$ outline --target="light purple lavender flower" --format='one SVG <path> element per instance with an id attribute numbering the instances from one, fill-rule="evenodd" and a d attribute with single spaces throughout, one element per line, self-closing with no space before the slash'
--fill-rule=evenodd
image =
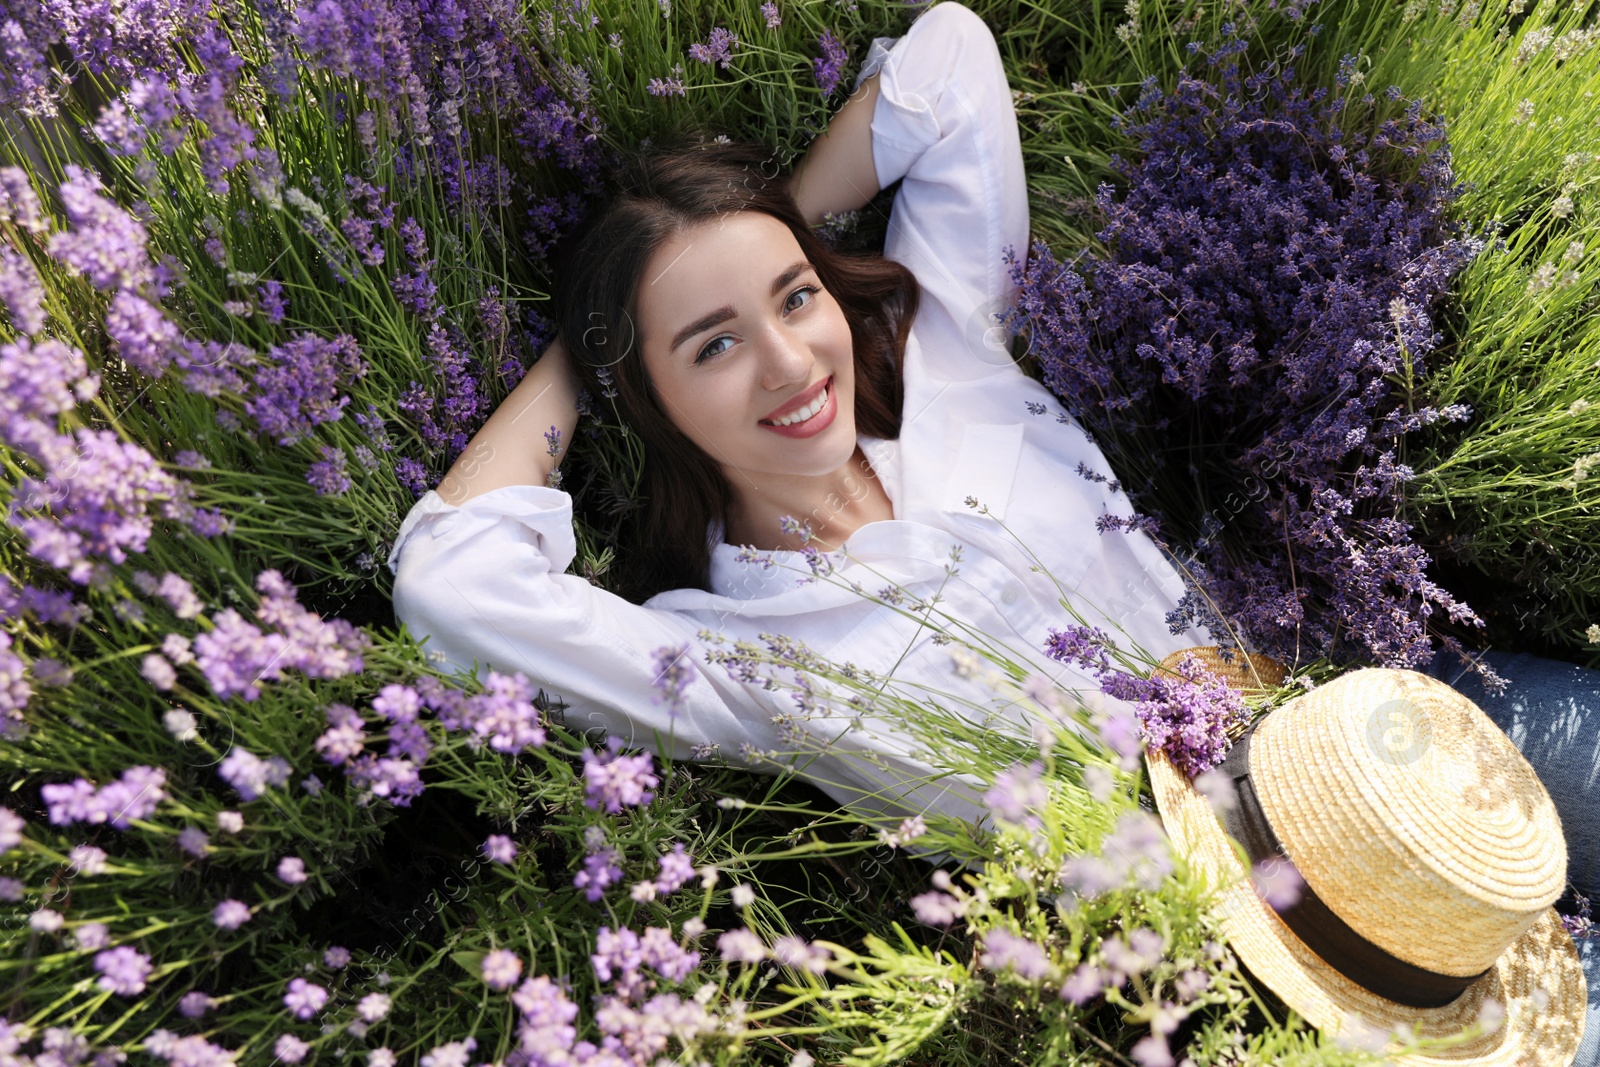
<path id="1" fill-rule="evenodd" d="M 251 918 L 251 911 L 248 905 L 236 899 L 228 898 L 218 903 L 213 910 L 213 922 L 217 927 L 228 930 L 236 930 Z"/>
<path id="2" fill-rule="evenodd" d="M 1036 829 L 1043 825 L 1038 813 L 1046 807 L 1049 798 L 1047 789 L 1042 779 L 1044 767 L 1041 761 L 1035 760 L 1028 764 L 1017 764 L 997 774 L 993 785 L 984 795 L 983 801 L 997 819 L 1031 829 Z"/>
<path id="3" fill-rule="evenodd" d="M 296 977 L 289 982 L 287 990 L 282 1001 L 294 1016 L 302 1020 L 308 1020 L 317 1014 L 329 1000 L 328 990 L 323 987 L 307 982 L 304 978 Z"/>
<path id="4" fill-rule="evenodd" d="M 917 919 L 925 924 L 937 926 L 949 926 L 965 913 L 965 904 L 959 899 L 949 894 L 937 891 L 930 891 L 911 898 L 910 902 Z"/>
<path id="5" fill-rule="evenodd" d="M 848 54 L 842 42 L 832 34 L 831 30 L 824 30 L 818 41 L 824 55 L 813 61 L 814 76 L 824 97 L 831 95 L 842 79 L 843 69 L 848 59 Z"/>
<path id="6" fill-rule="evenodd" d="M 517 854 L 517 845 L 508 835 L 490 834 L 482 846 L 482 851 L 491 862 L 502 864 L 510 864 L 514 861 Z"/>
<path id="7" fill-rule="evenodd" d="M 825 972 L 830 955 L 829 951 L 822 945 L 808 942 L 802 938 L 791 935 L 783 935 L 776 939 L 772 946 L 772 958 L 780 964 L 819 975 Z"/>
<path id="8" fill-rule="evenodd" d="M 285 344 L 273 346 L 255 372 L 253 381 L 254 395 L 244 406 L 263 433 L 273 436 L 280 445 L 291 445 L 310 435 L 317 425 L 340 419 L 350 398 L 338 391 L 347 379 L 364 377 L 368 368 L 354 339 L 345 334 L 329 339 L 304 331 Z"/>
<path id="9" fill-rule="evenodd" d="M 690 58 L 706 64 L 719 63 L 726 70 L 731 64 L 731 58 L 733 51 L 739 44 L 737 36 L 723 27 L 714 27 L 705 43 L 692 43 L 687 50 Z"/>
<path id="10" fill-rule="evenodd" d="M 755 964 L 764 961 L 768 955 L 767 947 L 757 935 L 747 928 L 741 927 L 723 933 L 717 940 L 718 953 L 727 961 Z"/>
<path id="11" fill-rule="evenodd" d="M 768 29 L 776 29 L 781 25 L 782 19 L 777 4 L 772 0 L 767 0 L 760 7 L 760 13 L 764 18 Z"/>
<path id="12" fill-rule="evenodd" d="M 542 746 L 547 735 L 539 723 L 539 712 L 532 702 L 534 689 L 528 678 L 520 672 L 508 675 L 491 670 L 485 682 L 483 693 L 466 698 L 461 705 L 461 719 L 463 727 L 469 728 L 477 737 L 486 739 L 493 750 L 514 755 L 525 748 Z"/>
<path id="13" fill-rule="evenodd" d="M 641 961 L 669 980 L 680 982 L 686 980 L 700 962 L 700 952 L 681 949 L 669 927 L 648 927 L 640 939 L 639 949 Z"/>
<path id="14" fill-rule="evenodd" d="M 393 723 L 407 723 L 415 721 L 423 705 L 422 696 L 410 686 L 392 683 L 384 686 L 372 702 L 373 709 Z"/>
<path id="15" fill-rule="evenodd" d="M 0 856 L 20 845 L 24 837 L 23 831 L 27 823 L 11 809 L 7 807 L 0 807 Z"/>
<path id="16" fill-rule="evenodd" d="M 0 167 L 0 220 L 13 220 L 22 228 L 34 234 L 44 233 L 50 228 L 28 173 L 18 166 Z"/>
<path id="17" fill-rule="evenodd" d="M 141 662 L 141 672 L 145 679 L 155 688 L 162 691 L 170 691 L 177 682 L 177 674 L 172 664 L 161 655 L 152 653 L 144 656 Z"/>
<path id="18" fill-rule="evenodd" d="M 398 806 L 407 806 L 423 789 L 417 766 L 410 759 L 379 758 L 368 753 L 351 762 L 347 770 L 350 782 L 359 790 L 358 804 L 365 806 L 374 798 L 383 798 Z"/>
<path id="19" fill-rule="evenodd" d="M 76 873 L 88 876 L 93 876 L 104 872 L 107 864 L 108 855 L 104 850 L 92 845 L 81 844 L 74 847 L 69 853 L 69 867 Z"/>
<path id="20" fill-rule="evenodd" d="M 1140 1039 L 1129 1051 L 1129 1056 L 1141 1067 L 1175 1067 L 1175 1061 L 1164 1038 L 1155 1034 L 1150 1034 Z"/>
<path id="21" fill-rule="evenodd" d="M 201 1018 L 215 1003 L 214 999 L 207 993 L 197 990 L 192 990 L 181 997 L 179 1003 L 179 1011 L 185 1018 L 194 1019 Z"/>
<path id="22" fill-rule="evenodd" d="M 303 883 L 308 879 L 303 858 L 295 856 L 286 856 L 280 860 L 276 868 L 276 874 L 279 879 L 289 885 L 298 885 Z"/>
<path id="23" fill-rule="evenodd" d="M 351 951 L 342 946 L 335 945 L 326 949 L 323 955 L 323 961 L 325 965 L 334 970 L 341 970 L 348 966 L 352 958 Z"/>
<path id="24" fill-rule="evenodd" d="M 257 300 L 260 310 L 267 318 L 268 322 L 274 325 L 281 324 L 287 312 L 287 305 L 283 295 L 283 287 L 281 282 L 274 280 L 266 280 L 261 283 L 257 291 Z"/>
<path id="25" fill-rule="evenodd" d="M 980 960 L 982 965 L 996 971 L 1010 969 L 1022 978 L 1031 981 L 1043 979 L 1050 973 L 1052 966 L 1048 956 L 1043 947 L 1029 938 L 1015 934 L 1003 929 L 993 929 L 985 932 Z"/>
<path id="26" fill-rule="evenodd" d="M 667 646 L 656 649 L 653 655 L 654 674 L 651 683 L 655 693 L 653 703 L 667 703 L 670 716 L 674 717 L 684 708 L 686 691 L 697 675 L 697 671 L 690 657 L 690 647 L 687 642 L 676 646 Z"/>
<path id="27" fill-rule="evenodd" d="M 292 768 L 280 757 L 274 756 L 264 760 L 245 749 L 234 746 L 218 766 L 218 773 L 226 781 L 247 801 L 256 799 L 270 787 L 281 787 L 287 784 Z"/>
<path id="28" fill-rule="evenodd" d="M 162 376 L 178 353 L 181 336 L 177 328 L 160 309 L 130 290 L 122 289 L 114 295 L 106 316 L 106 332 L 114 343 L 117 354 L 141 372 L 152 377 Z"/>
<path id="29" fill-rule="evenodd" d="M 531 1058 L 534 1063 L 557 1063 L 568 1062 L 576 1036 L 576 1029 L 571 1025 L 578 1012 L 577 1006 L 568 1001 L 562 989 L 545 976 L 541 975 L 527 980 L 513 993 L 511 999 L 523 1018 L 519 1029 L 520 1051 Z"/>
<path id="30" fill-rule="evenodd" d="M 365 735 L 358 725 L 345 724 L 332 727 L 315 740 L 314 746 L 326 761 L 335 765 L 340 765 L 360 754 L 365 745 Z"/>
<path id="31" fill-rule="evenodd" d="M 624 873 L 619 864 L 622 855 L 614 848 L 603 847 L 585 856 L 582 869 L 575 874 L 573 880 L 574 887 L 585 890 L 586 899 L 592 902 L 601 900 L 607 887 L 620 881 Z"/>
<path id="32" fill-rule="evenodd" d="M 1140 928 L 1131 932 L 1126 939 L 1119 937 L 1106 938 L 1101 946 L 1106 965 L 1116 982 L 1120 983 L 1152 969 L 1160 963 L 1166 946 L 1165 939 L 1158 933 L 1147 928 Z"/>
<path id="33" fill-rule="evenodd" d="M 209 849 L 209 837 L 199 826 L 186 826 L 179 834 L 177 840 L 178 847 L 184 852 L 197 858 L 203 858 Z"/>
<path id="34" fill-rule="evenodd" d="M 1287 859 L 1270 857 L 1254 865 L 1251 872 L 1252 884 L 1258 896 L 1276 911 L 1284 911 L 1296 905 L 1302 897 L 1305 883 L 1298 871 Z"/>
<path id="35" fill-rule="evenodd" d="M 10 877 L 0 877 L 0 901 L 15 902 L 22 900 L 25 894 L 25 884 L 18 879 Z"/>
<path id="36" fill-rule="evenodd" d="M 156 591 L 169 605 L 179 619 L 189 619 L 198 616 L 202 611 L 204 606 L 187 580 L 172 572 L 167 572 L 161 579 Z"/>
<path id="37" fill-rule="evenodd" d="M 166 770 L 139 765 L 125 771 L 121 777 L 97 789 L 81 777 L 70 783 L 43 785 L 40 790 L 42 799 L 47 803 L 51 824 L 64 825 L 74 822 L 107 823 L 119 829 L 126 829 L 132 821 L 148 817 L 166 796 L 164 789 Z"/>
<path id="38" fill-rule="evenodd" d="M 477 1046 L 477 1039 L 469 1037 L 461 1041 L 451 1042 L 434 1048 L 419 1060 L 420 1067 L 468 1067 L 470 1054 Z M 369 1067 L 373 1066 L 369 1056 Z"/>
<path id="39" fill-rule="evenodd" d="M 60 913 L 52 909 L 40 908 L 31 913 L 29 917 L 29 928 L 42 933 L 53 933 L 62 929 L 65 924 L 65 917 Z"/>
<path id="40" fill-rule="evenodd" d="M 119 946 L 97 953 L 94 962 L 94 968 L 101 973 L 96 982 L 101 988 L 118 995 L 135 996 L 146 988 L 146 980 L 153 969 L 149 956 L 129 946 Z"/>
<path id="41" fill-rule="evenodd" d="M 274 1045 L 274 1051 L 276 1058 L 286 1063 L 299 1063 L 304 1059 L 310 1047 L 306 1042 L 292 1034 L 286 1033 L 280 1035 Z"/>
<path id="42" fill-rule="evenodd" d="M 87 922 L 76 927 L 73 931 L 73 937 L 79 949 L 85 951 L 94 951 L 105 948 L 110 943 L 110 934 L 109 927 L 103 922 Z"/>
<path id="43" fill-rule="evenodd" d="M 521 974 L 523 964 L 516 953 L 503 949 L 495 949 L 488 952 L 482 960 L 481 973 L 483 981 L 492 989 L 499 991 L 507 990 L 516 983 Z"/>
<path id="44" fill-rule="evenodd" d="M 45 318 L 43 307 L 44 289 L 32 261 L 7 245 L 0 245 L 0 300 L 6 304 L 14 332 L 21 334 L 36 334 L 44 328 Z"/>
<path id="45" fill-rule="evenodd" d="M 674 892 L 684 884 L 694 877 L 696 873 L 692 858 L 687 853 L 682 842 L 675 842 L 670 851 L 659 858 L 660 873 L 655 882 L 656 893 L 663 896 Z"/>
<path id="46" fill-rule="evenodd" d="M 219 811 L 215 817 L 219 832 L 231 834 L 240 833 L 243 829 L 243 818 L 241 813 L 234 811 Z"/>
<path id="47" fill-rule="evenodd" d="M 1076 968 L 1063 984 L 1059 994 L 1062 999 L 1075 1005 L 1082 1006 L 1097 997 L 1108 984 L 1109 975 L 1099 967 L 1091 964 L 1084 964 Z"/>
<path id="48" fill-rule="evenodd" d="M 366 995 L 357 1003 L 356 1010 L 361 1020 L 369 1024 L 378 1022 L 388 1014 L 392 1005 L 391 998 L 386 994 L 374 992 Z"/>
<path id="49" fill-rule="evenodd" d="M 650 79 L 647 85 L 647 91 L 650 95 L 659 97 L 672 96 L 686 96 L 686 90 L 683 79 L 684 73 L 681 65 L 675 65 L 670 76 L 663 78 L 659 77 Z"/>
<path id="50" fill-rule="evenodd" d="M 593 809 L 602 809 L 611 814 L 619 813 L 625 806 L 641 806 L 654 798 L 653 790 L 660 782 L 653 772 L 653 759 L 650 753 L 642 752 L 633 756 L 620 756 L 621 738 L 612 737 L 604 754 L 598 756 L 590 749 L 584 750 L 585 805 Z"/>
<path id="51" fill-rule="evenodd" d="M 155 280 L 146 248 L 147 232 L 142 224 L 103 193 L 104 187 L 97 175 L 73 164 L 64 167 L 66 178 L 57 189 L 71 229 L 54 233 L 47 244 L 50 254 L 65 265 L 88 276 L 92 284 L 103 290 L 139 288 Z"/>
<path id="52" fill-rule="evenodd" d="M 320 496 L 336 496 L 344 494 L 351 488 L 351 483 L 346 474 L 347 457 L 342 449 L 331 446 L 324 445 L 319 447 L 322 459 L 312 463 L 306 474 L 306 480 Z"/>

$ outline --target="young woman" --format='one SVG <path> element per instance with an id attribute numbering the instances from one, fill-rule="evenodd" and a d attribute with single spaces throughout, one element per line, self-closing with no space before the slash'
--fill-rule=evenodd
<path id="1" fill-rule="evenodd" d="M 682 759 L 715 754 L 771 770 L 761 753 L 808 751 L 802 774 L 860 812 L 983 814 L 968 781 L 937 779 L 911 739 L 861 710 L 801 699 L 704 660 L 702 631 L 755 642 L 775 633 L 826 658 L 992 707 L 997 727 L 1021 730 L 1021 712 L 960 668 L 936 633 L 890 605 L 936 606 L 1070 691 L 1095 692 L 1097 682 L 1043 656 L 1048 629 L 1073 622 L 1058 600 L 1154 663 L 1179 648 L 1216 643 L 1203 627 L 1172 633 L 1166 621 L 1185 591 L 1171 562 L 1144 533 L 1098 533 L 1096 518 L 1133 511 L 1126 497 L 1079 473 L 1110 474 L 1102 454 L 1048 392 L 1016 367 L 994 322 L 1010 291 L 1004 252 L 1027 250 L 1029 217 L 1018 128 L 996 44 L 983 22 L 956 2 L 935 5 L 898 41 L 876 41 L 855 93 L 787 180 L 758 151 L 713 145 L 646 159 L 576 242 L 558 284 L 562 332 L 433 490 L 406 517 L 391 556 L 396 614 L 446 664 L 524 673 L 566 704 L 566 724 Z M 1600 883 L 1600 844 L 1590 812 L 1600 754 L 1600 673 L 1533 657 L 1486 654 L 1515 684 L 1499 699 L 1440 658 L 1428 670 L 1471 696 L 1523 748 L 1562 811 L 1574 884 L 1585 893 Z M 571 439 L 579 389 L 610 398 L 646 447 L 647 526 L 657 550 L 641 557 L 640 604 L 565 572 L 576 554 L 570 495 L 546 484 L 557 461 L 546 438 Z M 810 230 L 828 212 L 858 208 L 899 180 L 883 256 L 852 260 L 829 251 Z M 697 667 L 678 701 L 662 700 L 660 681 L 682 648 Z M 829 579 L 809 581 L 803 548 L 849 553 Z"/>

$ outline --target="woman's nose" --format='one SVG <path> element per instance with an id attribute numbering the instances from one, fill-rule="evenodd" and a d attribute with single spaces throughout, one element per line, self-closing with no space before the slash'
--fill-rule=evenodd
<path id="1" fill-rule="evenodd" d="M 779 390 L 808 381 L 815 361 L 809 346 L 797 332 L 774 324 L 766 330 L 762 341 L 763 355 L 763 386 L 770 390 Z"/>

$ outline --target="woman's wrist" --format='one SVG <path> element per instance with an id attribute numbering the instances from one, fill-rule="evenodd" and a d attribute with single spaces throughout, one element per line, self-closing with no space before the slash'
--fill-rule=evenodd
<path id="1" fill-rule="evenodd" d="M 812 143 L 789 179 L 789 190 L 807 223 L 816 226 L 828 214 L 860 209 L 880 191 L 873 156 L 871 126 L 875 106 L 880 92 L 879 75 L 875 73 L 861 84 L 833 117 L 824 131 Z"/>

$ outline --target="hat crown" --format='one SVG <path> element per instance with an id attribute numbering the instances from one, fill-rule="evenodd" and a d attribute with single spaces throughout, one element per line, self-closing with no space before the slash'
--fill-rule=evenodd
<path id="1" fill-rule="evenodd" d="M 1259 724 L 1249 749 L 1251 778 L 1265 817 L 1310 888 L 1358 934 L 1402 960 L 1441 974 L 1474 975 L 1488 967 L 1554 903 L 1565 887 L 1566 849 L 1558 815 L 1543 785 L 1516 747 L 1475 704 L 1437 679 L 1409 670 L 1365 669 L 1347 673 L 1283 705 Z"/>

